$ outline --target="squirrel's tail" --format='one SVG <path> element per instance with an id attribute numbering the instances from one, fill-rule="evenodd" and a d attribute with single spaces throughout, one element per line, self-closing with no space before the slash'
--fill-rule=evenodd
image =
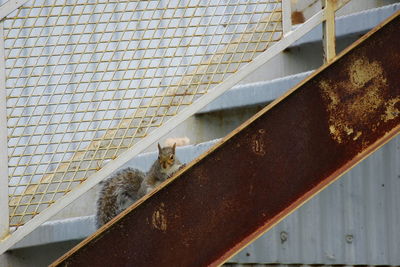
<path id="1" fill-rule="evenodd" d="M 139 170 L 128 167 L 115 173 L 109 178 L 105 180 L 100 184 L 101 188 L 98 194 L 96 216 L 96 224 L 97 228 L 102 226 L 132 204 L 138 199 L 138 194 L 141 184 L 145 177 L 145 174 Z"/>

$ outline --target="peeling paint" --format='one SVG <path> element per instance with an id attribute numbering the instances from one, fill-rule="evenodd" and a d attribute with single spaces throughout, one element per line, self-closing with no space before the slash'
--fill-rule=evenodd
<path id="1" fill-rule="evenodd" d="M 354 141 L 358 139 L 362 134 L 363 133 L 359 131 L 355 134 L 357 135 L 353 138 Z"/>
<path id="2" fill-rule="evenodd" d="M 266 154 L 264 137 L 266 133 L 267 132 L 263 129 L 259 129 L 257 133 L 252 136 L 252 139 L 251 144 L 252 150 L 256 155 L 263 156 Z"/>
<path id="3" fill-rule="evenodd" d="M 385 114 L 382 115 L 382 120 L 385 122 L 396 118 L 400 114 L 400 110 L 399 105 L 400 107 L 400 97 L 396 97 L 396 98 L 390 100 L 386 103 L 385 108 L 386 106 Z M 397 104 L 397 108 L 396 106 Z"/>
<path id="4" fill-rule="evenodd" d="M 376 129 L 378 122 L 374 125 L 370 125 L 370 120 L 371 116 L 379 115 L 385 105 L 385 98 L 388 85 L 383 67 L 379 61 L 371 61 L 364 55 L 354 56 L 343 70 L 348 78 L 338 82 L 327 79 L 319 82 L 319 86 L 322 92 L 322 95 L 327 105 L 327 110 L 329 114 L 329 131 L 334 140 L 339 143 L 347 141 L 354 141 L 362 136 L 362 128 L 366 126 Z M 392 110 L 394 105 L 387 104 L 386 115 L 382 119 L 386 121 L 391 118 Z"/>
<path id="5" fill-rule="evenodd" d="M 164 232 L 167 230 L 167 218 L 165 212 L 164 205 L 165 207 L 164 203 L 161 203 L 160 207 L 153 212 L 152 217 L 152 226 L 155 228 Z"/>
<path id="6" fill-rule="evenodd" d="M 361 89 L 369 82 L 375 78 L 384 78 L 385 82 L 387 81 L 383 76 L 383 69 L 378 61 L 369 62 L 367 58 L 363 57 L 365 58 L 356 59 L 350 66 L 349 70 L 350 80 L 353 86 L 348 89 L 352 90 L 357 89 Z"/>

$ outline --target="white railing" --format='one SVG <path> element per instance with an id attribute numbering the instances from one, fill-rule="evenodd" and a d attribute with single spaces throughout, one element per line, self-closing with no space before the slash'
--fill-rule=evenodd
<path id="1" fill-rule="evenodd" d="M 8 181 L 8 165 L 7 142 L 7 127 L 6 104 L 6 97 L 5 84 L 6 80 L 5 65 L 4 35 L 3 26 L 0 21 L 0 117 L 0 158 L 0 208 L 1 212 L 0 221 L 0 238 L 8 237 L 9 231 L 9 220 Z"/>
<path id="2" fill-rule="evenodd" d="M 291 24 L 290 0 L 228 1 L 211 1 L 191 0 L 179 2 L 165 1 L 98 1 L 89 3 L 60 0 L 56 1 L 9 1 L 0 8 L 0 104 L 1 108 L 0 151 L 1 172 L 0 187 L 0 208 L 5 211 L 0 218 L 1 254 L 29 233 L 189 117 L 205 106 L 326 19 L 325 28 L 325 48 L 327 61 L 335 57 L 334 42 L 334 12 L 349 1 L 325 0 L 325 8 L 294 29 Z"/>

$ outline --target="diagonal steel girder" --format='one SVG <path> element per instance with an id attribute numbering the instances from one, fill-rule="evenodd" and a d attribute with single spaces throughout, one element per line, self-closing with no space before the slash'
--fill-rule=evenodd
<path id="1" fill-rule="evenodd" d="M 334 181 L 341 175 L 400 132 L 400 17 L 398 13 L 363 37 L 340 55 L 332 63 L 321 68 L 283 97 L 261 111 L 234 131 L 219 144 L 188 166 L 154 193 L 141 200 L 55 262 L 55 266 L 213 266 L 221 264 L 238 251 L 273 226 L 298 207 Z"/>

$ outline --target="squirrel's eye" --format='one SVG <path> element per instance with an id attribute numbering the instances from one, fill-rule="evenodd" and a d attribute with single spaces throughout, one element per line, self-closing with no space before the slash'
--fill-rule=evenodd
<path id="1" fill-rule="evenodd" d="M 174 155 L 172 155 L 174 154 L 170 155 L 170 159 L 173 160 L 174 159 Z"/>

